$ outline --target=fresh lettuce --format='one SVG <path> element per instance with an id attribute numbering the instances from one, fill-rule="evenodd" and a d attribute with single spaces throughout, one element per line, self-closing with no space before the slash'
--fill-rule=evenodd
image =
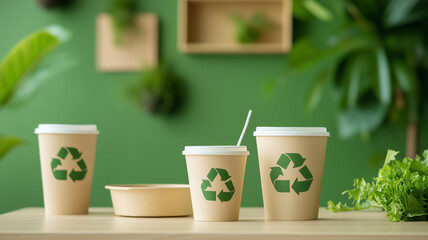
<path id="1" fill-rule="evenodd" d="M 349 206 L 345 203 L 335 203 L 329 200 L 327 208 L 334 212 L 360 210 L 374 207 L 383 209 L 386 213 L 386 215 L 392 222 L 405 221 L 421 221 L 428 220 L 428 150 L 423 151 L 423 159 L 417 155 L 414 160 L 407 157 L 400 161 L 395 159 L 396 155 L 400 152 L 388 150 L 384 165 L 379 171 L 378 175 L 373 182 L 367 182 L 363 179 L 355 179 L 353 184 L 354 188 L 343 192 L 342 194 L 348 194 L 349 199 L 353 199 L 353 206 Z"/>

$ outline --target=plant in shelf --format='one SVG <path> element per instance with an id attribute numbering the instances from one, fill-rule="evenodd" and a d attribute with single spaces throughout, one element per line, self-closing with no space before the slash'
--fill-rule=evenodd
<path id="1" fill-rule="evenodd" d="M 133 17 L 137 10 L 137 2 L 134 0 L 112 0 L 108 9 L 108 13 L 109 13 L 112 19 L 113 25 L 113 35 L 114 41 L 116 45 L 120 45 L 122 36 L 124 32 L 128 29 L 132 27 L 133 23 L 132 21 Z"/>
<path id="2" fill-rule="evenodd" d="M 69 35 L 66 30 L 58 26 L 52 26 L 45 29 L 34 32 L 16 44 L 11 50 L 3 59 L 0 64 L 0 108 L 4 107 L 13 101 L 18 102 L 26 99 L 31 96 L 42 81 L 57 73 L 59 69 L 63 69 L 65 65 L 58 63 L 54 66 L 46 67 L 42 69 L 38 69 L 37 72 L 33 71 L 38 64 L 52 51 L 56 48 L 63 42 L 68 39 Z M 0 160 L 11 150 L 23 143 L 21 139 L 14 136 L 2 135 L 0 138 Z"/>
<path id="3" fill-rule="evenodd" d="M 162 114 L 166 115 L 174 113 L 182 104 L 184 99 L 185 93 L 184 85 L 180 78 L 167 66 L 160 64 L 162 65 L 149 69 L 143 71 L 137 84 L 133 85 L 129 90 L 130 95 L 140 103 L 148 112 L 155 114 Z"/>
<path id="4" fill-rule="evenodd" d="M 266 16 L 262 13 L 258 12 L 258 13 L 253 14 L 251 18 L 246 19 L 241 16 L 237 14 L 232 15 L 231 19 L 234 24 L 235 28 L 235 37 L 236 41 L 242 44 L 254 43 L 259 41 L 264 31 L 265 31 L 273 26 L 273 23 L 268 20 Z"/>
<path id="5" fill-rule="evenodd" d="M 381 0 L 377 1 L 365 0 L 320 1 L 310 0 L 294 1 L 293 12 L 297 25 L 295 29 L 297 38 L 287 61 L 288 69 L 288 76 L 296 76 L 308 70 L 316 71 L 312 86 L 308 95 L 308 108 L 316 108 L 326 87 L 332 84 L 339 109 L 338 120 L 339 129 L 342 137 L 349 137 L 358 134 L 365 136 L 369 133 L 376 130 L 385 122 L 392 123 L 404 122 L 407 126 L 407 156 L 414 157 L 417 152 L 417 135 L 419 123 L 423 116 L 427 99 L 428 81 L 428 30 L 428 2 L 421 0 Z"/>
<path id="6" fill-rule="evenodd" d="M 37 0 L 38 4 L 46 9 L 51 10 L 49 9 L 60 8 L 65 8 L 71 5 L 73 1 L 74 0 Z"/>

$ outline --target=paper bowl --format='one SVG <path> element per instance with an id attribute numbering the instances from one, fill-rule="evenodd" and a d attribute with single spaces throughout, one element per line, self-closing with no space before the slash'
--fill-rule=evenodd
<path id="1" fill-rule="evenodd" d="M 192 215 L 192 210 L 189 185 L 179 184 L 119 184 L 117 185 L 108 185 L 104 187 L 110 191 L 115 214 L 120 216 L 143 217 L 160 217 L 183 216 Z"/>

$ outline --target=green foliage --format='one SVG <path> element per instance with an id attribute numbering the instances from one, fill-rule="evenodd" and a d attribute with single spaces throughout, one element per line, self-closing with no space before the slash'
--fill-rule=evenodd
<path id="1" fill-rule="evenodd" d="M 62 41 L 67 38 L 67 34 L 62 28 L 55 26 L 42 30 L 38 31 L 23 39 L 16 45 L 13 48 L 4 58 L 0 64 L 0 106 L 5 106 L 16 91 L 24 76 L 30 72 L 34 67 L 37 64 Z"/>
<path id="2" fill-rule="evenodd" d="M 235 26 L 235 37 L 238 42 L 242 44 L 250 43 L 254 43 L 258 41 L 262 35 L 262 33 L 274 25 L 266 18 L 266 16 L 262 13 L 256 13 L 248 20 L 236 14 L 231 17 Z"/>
<path id="3" fill-rule="evenodd" d="M 308 95 L 308 107 L 312 109 L 316 107 L 327 86 L 333 85 L 335 96 L 339 109 L 338 119 L 341 136 L 348 137 L 358 134 L 366 134 L 375 130 L 387 120 L 400 120 L 417 122 L 420 118 L 424 99 L 423 92 L 427 90 L 428 66 L 427 62 L 428 56 L 428 2 L 421 0 L 381 0 L 377 1 L 363 0 L 343 0 L 339 1 L 311 0 L 294 1 L 293 12 L 296 19 L 295 26 L 295 32 L 296 40 L 289 56 L 287 64 L 294 74 L 312 69 L 319 72 L 313 80 L 313 84 Z M 404 116 L 405 118 L 395 118 L 391 116 Z M 401 100 L 405 104 L 398 104 Z"/>
<path id="4" fill-rule="evenodd" d="M 38 64 L 36 68 L 30 72 L 30 74 L 26 75 L 22 82 L 13 94 L 13 98 L 8 103 L 8 108 L 16 108 L 22 106 L 36 96 L 41 89 L 41 86 L 47 82 L 54 79 L 67 70 L 75 66 L 78 62 L 76 58 L 68 53 L 62 52 L 49 57 Z"/>
<path id="5" fill-rule="evenodd" d="M 132 86 L 129 90 L 130 95 L 139 101 L 145 109 L 152 113 L 166 114 L 170 114 L 176 111 L 180 105 L 181 105 L 185 95 L 185 89 L 183 83 L 175 73 L 168 67 L 164 65 L 160 65 L 154 68 L 143 71 L 139 81 L 137 84 Z"/>
<path id="6" fill-rule="evenodd" d="M 23 99 L 33 92 L 36 87 L 41 83 L 40 78 L 43 77 L 45 78 L 53 73 L 46 68 L 38 71 L 39 74 L 33 76 L 32 72 L 37 65 L 53 50 L 62 42 L 68 39 L 69 33 L 59 26 L 52 26 L 45 29 L 37 31 L 18 42 L 0 63 L 0 107 L 3 107 L 10 102 L 11 99 L 18 97 Z M 8 152 L 23 142 L 19 138 L 7 136 L 7 137 L 0 137 L 0 160 Z M 24 91 L 19 91 L 20 89 L 24 89 Z"/>
<path id="7" fill-rule="evenodd" d="M 23 143 L 21 139 L 11 136 L 0 136 L 0 160 L 10 151 L 14 148 L 18 146 Z"/>
<path id="8" fill-rule="evenodd" d="M 111 0 L 110 7 L 109 5 L 108 12 L 112 16 L 113 26 L 113 35 L 115 44 L 120 45 L 122 35 L 126 30 L 132 26 L 132 20 L 133 16 L 137 10 L 137 2 L 134 0 Z"/>
<path id="9" fill-rule="evenodd" d="M 414 160 L 409 158 L 405 158 L 401 161 L 394 159 L 398 152 L 389 150 L 386 157 L 383 167 L 379 170 L 377 178 L 374 178 L 374 182 L 368 183 L 363 179 L 354 179 L 354 188 L 343 192 L 342 194 L 347 194 L 349 198 L 353 200 L 354 206 L 348 206 L 340 202 L 336 204 L 329 200 L 327 208 L 334 212 L 360 210 L 372 207 L 377 207 L 384 210 L 391 221 L 399 221 L 428 220 L 428 150 L 425 150 L 422 160 L 418 155 Z"/>
<path id="10" fill-rule="evenodd" d="M 330 21 L 334 18 L 333 17 L 329 10 L 327 9 L 321 4 L 314 0 L 303 0 L 301 2 L 308 11 L 314 16 L 320 20 L 325 21 Z"/>

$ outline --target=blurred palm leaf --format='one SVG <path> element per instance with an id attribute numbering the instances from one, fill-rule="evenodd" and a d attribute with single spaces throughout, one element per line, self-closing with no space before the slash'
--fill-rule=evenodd
<path id="1" fill-rule="evenodd" d="M 35 66 L 38 63 L 50 52 L 59 45 L 60 42 L 67 39 L 68 35 L 66 31 L 58 26 L 54 26 L 34 33 L 22 40 L 8 53 L 0 64 L 0 106 L 5 106 L 12 97 L 23 80 Z"/>
<path id="2" fill-rule="evenodd" d="M 12 49 L 4 58 L 0 64 L 0 108 L 9 103 L 11 99 L 16 99 L 20 100 L 27 99 L 35 91 L 42 81 L 64 69 L 69 62 L 64 60 L 48 64 L 45 68 L 39 69 L 36 74 L 31 74 L 35 67 L 44 59 L 46 55 L 58 46 L 62 42 L 66 41 L 70 36 L 69 32 L 58 26 L 52 26 L 45 29 L 35 32 L 22 40 L 12 48 Z M 16 137 L 6 136 L 0 138 L 0 160 L 10 151 L 21 144 L 23 141 Z"/>
<path id="3" fill-rule="evenodd" d="M 309 91 L 306 104 L 306 108 L 310 110 L 313 110 L 318 104 L 322 96 L 327 84 L 326 83 L 328 80 L 330 76 L 332 69 L 330 68 L 326 68 L 319 74 L 317 78 L 314 82 Z"/>
<path id="4" fill-rule="evenodd" d="M 379 97 L 382 103 L 385 104 L 389 104 L 391 101 L 391 80 L 390 75 L 389 64 L 387 59 L 385 50 L 379 47 L 376 51 L 377 66 L 378 76 L 378 91 Z"/>
<path id="5" fill-rule="evenodd" d="M 305 7 L 311 14 L 317 18 L 322 21 L 331 21 L 333 18 L 333 16 L 331 12 L 325 7 L 321 4 L 314 0 L 304 0 L 302 1 L 301 1 Z"/>
<path id="6" fill-rule="evenodd" d="M 302 38 L 297 41 L 294 45 L 292 50 L 289 55 L 289 60 L 288 62 L 291 67 L 296 70 L 305 70 L 316 65 L 327 65 L 329 60 L 337 61 L 346 55 L 356 50 L 360 49 L 364 49 L 368 43 L 364 40 L 348 38 L 335 45 L 328 48 L 319 48 L 311 39 L 307 38 Z"/>
<path id="7" fill-rule="evenodd" d="M 18 138 L 10 136 L 0 136 L 0 162 L 4 156 L 11 150 L 19 145 L 23 143 L 23 141 Z"/>
<path id="8" fill-rule="evenodd" d="M 299 28 L 300 37 L 296 40 L 290 53 L 287 63 L 292 72 L 304 72 L 310 69 L 320 69 L 314 79 L 307 98 L 307 104 L 310 109 L 316 108 L 320 101 L 322 93 L 331 80 L 336 94 L 339 109 L 338 122 L 341 136 L 348 137 L 359 134 L 366 134 L 377 129 L 391 113 L 397 112 L 397 108 L 401 108 L 400 101 L 394 98 L 404 95 L 404 108 L 409 112 L 412 119 L 419 119 L 421 108 L 422 87 L 428 84 L 422 84 L 427 78 L 428 66 L 427 62 L 428 56 L 428 35 L 426 30 L 428 26 L 428 1 L 418 0 L 381 0 L 377 1 L 367 0 L 345 0 L 332 2 L 321 0 L 305 0 L 295 4 L 293 12 L 299 20 L 303 20 L 305 24 Z M 319 9 L 335 10 L 325 16 Z M 302 33 L 301 29 L 305 29 L 306 33 Z M 332 21 L 326 20 L 332 16 Z"/>
<path id="9" fill-rule="evenodd" d="M 351 108 L 346 109 L 339 112 L 338 120 L 339 124 L 339 132 L 341 137 L 345 138 L 353 136 L 359 134 L 366 134 L 374 130 L 380 126 L 384 119 L 387 113 L 387 107 L 381 104 L 373 102 L 367 104 L 362 106 L 358 106 Z"/>
<path id="10" fill-rule="evenodd" d="M 44 84 L 48 81 L 54 79 L 65 71 L 74 67 L 77 63 L 77 59 L 73 56 L 67 53 L 62 53 L 60 54 L 55 54 L 55 56 L 50 57 L 43 61 L 31 74 L 27 75 L 23 83 L 18 87 L 14 93 L 13 97 L 8 103 L 8 107 L 15 107 L 20 106 L 28 102 L 31 98 L 35 97 L 40 89 L 40 86 Z"/>
<path id="11" fill-rule="evenodd" d="M 418 4 L 419 0 L 391 0 L 389 5 L 387 6 L 385 14 L 385 25 L 391 27 L 406 24 L 410 22 L 415 21 L 422 17 L 424 17 L 419 13 L 423 13 L 421 12 L 413 12 L 414 8 Z"/>

